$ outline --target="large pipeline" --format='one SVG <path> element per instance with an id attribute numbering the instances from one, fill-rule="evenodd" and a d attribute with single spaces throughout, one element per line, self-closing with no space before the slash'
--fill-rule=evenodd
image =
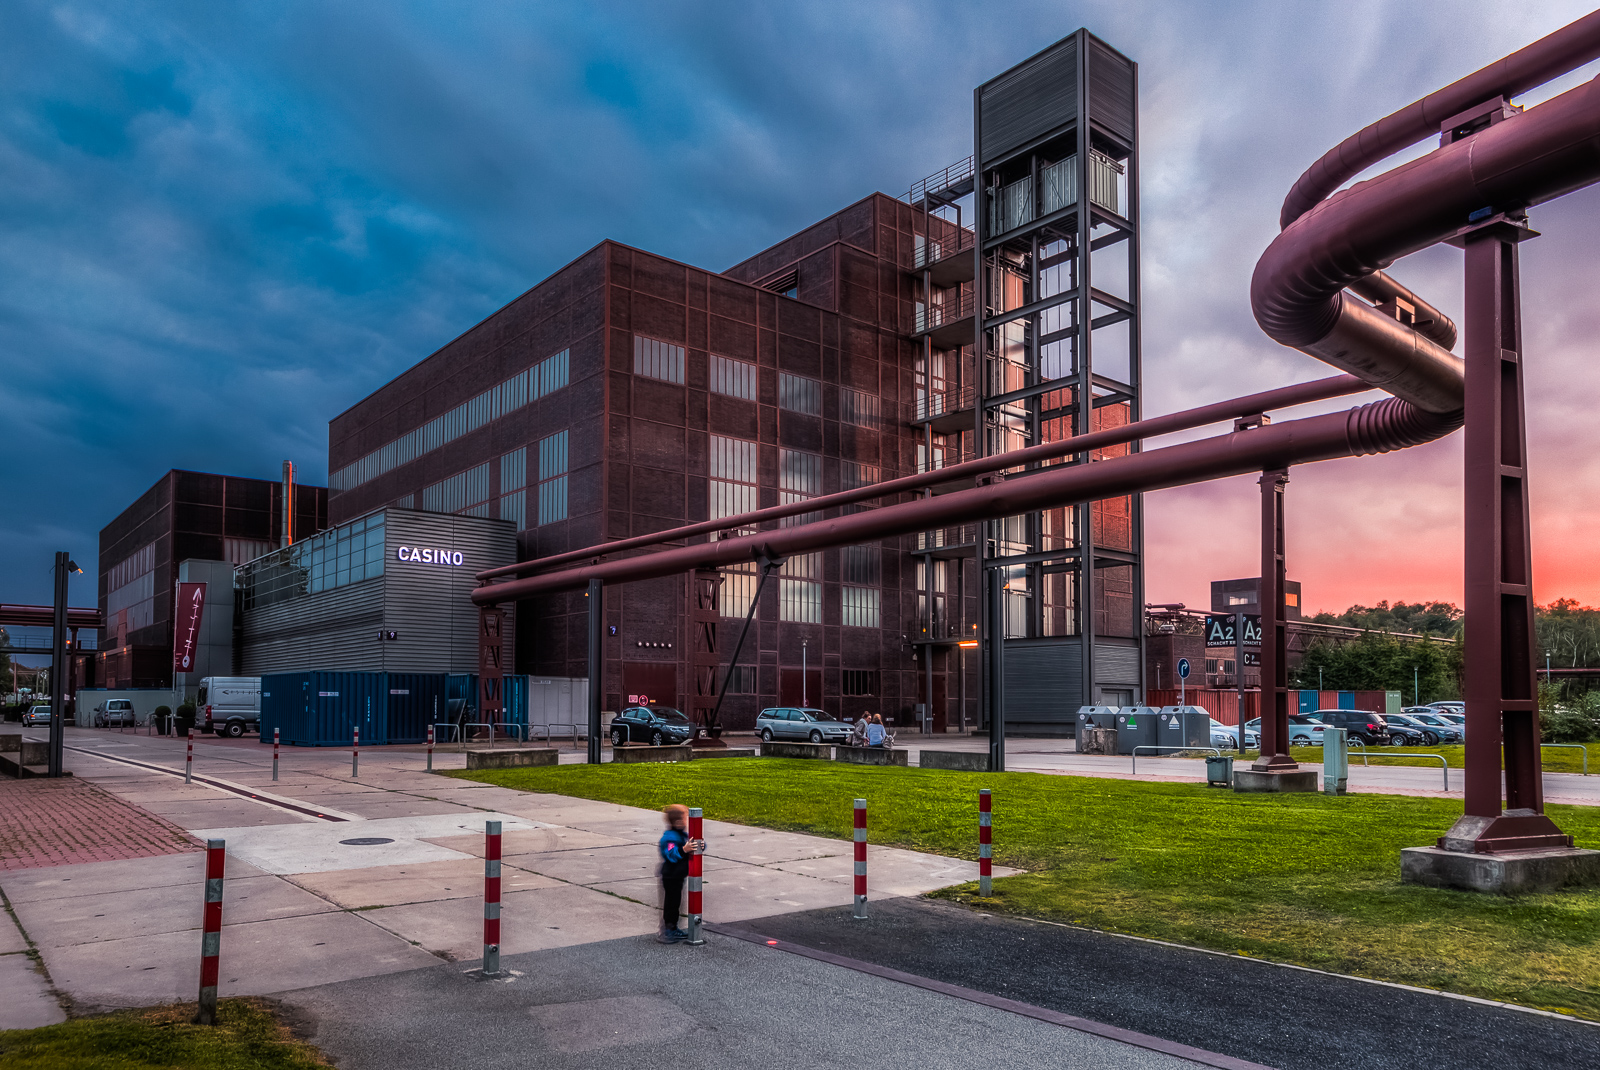
<path id="1" fill-rule="evenodd" d="M 640 580 L 931 530 L 958 522 L 1001 517 L 1313 461 L 1382 452 L 1433 441 L 1460 426 L 1464 395 L 1463 363 L 1449 352 L 1457 333 L 1447 317 L 1382 272 L 1393 260 L 1455 236 L 1485 215 L 1514 213 L 1600 180 L 1600 79 L 1322 201 L 1358 171 L 1427 136 L 1463 111 L 1530 89 L 1600 55 L 1600 13 L 1593 14 L 1371 126 L 1323 158 L 1299 180 L 1282 210 L 1284 230 L 1263 255 L 1252 281 L 1252 304 L 1261 327 L 1276 340 L 1339 367 L 1396 397 L 1341 413 L 1285 422 L 1089 464 L 1045 469 L 978 488 L 793 527 L 487 585 L 471 596 L 480 605 L 580 588 L 594 578 L 609 583 Z M 570 560 L 613 552 L 616 544 L 604 544 L 562 556 Z M 983 459 L 1006 469 L 1020 463 L 1018 453 Z M 734 523 L 725 519 L 690 527 L 713 530 Z M 495 571 L 512 574 L 538 565 L 527 563 Z M 1401 315 L 1401 301 L 1415 310 L 1408 323 Z M 866 497 L 890 493 L 879 484 Z M 802 511 L 825 507 L 813 498 Z"/>

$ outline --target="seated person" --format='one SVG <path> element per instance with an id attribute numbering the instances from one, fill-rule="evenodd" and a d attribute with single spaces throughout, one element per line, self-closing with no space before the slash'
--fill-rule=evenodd
<path id="1" fill-rule="evenodd" d="M 880 716 L 874 714 L 866 730 L 866 746 L 875 747 L 881 748 L 885 745 L 886 731 Z"/>

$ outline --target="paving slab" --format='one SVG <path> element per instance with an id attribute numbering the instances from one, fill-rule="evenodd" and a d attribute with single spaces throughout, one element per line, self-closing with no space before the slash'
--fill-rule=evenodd
<path id="1" fill-rule="evenodd" d="M 707 821 L 704 826 L 708 857 L 729 859 L 760 865 L 782 862 L 844 855 L 853 857 L 851 842 L 794 833 L 772 831 L 729 823 Z"/>
<path id="2" fill-rule="evenodd" d="M 656 908 L 569 884 L 554 884 L 549 887 L 502 895 L 502 955 L 604 941 L 632 935 L 655 934 L 660 917 Z M 407 905 L 363 912 L 363 917 L 404 939 L 457 960 L 480 959 L 482 952 L 482 908 L 476 901 L 448 900 Z"/>
<path id="3" fill-rule="evenodd" d="M 913 896 L 954 884 L 978 880 L 978 867 L 976 861 L 959 860 L 897 849 L 868 846 L 869 893 L 876 897 Z M 771 868 L 845 885 L 853 884 L 853 855 L 847 856 L 806 859 L 776 863 Z M 995 877 L 1012 875 L 1021 871 L 996 865 L 992 872 Z"/>
<path id="4" fill-rule="evenodd" d="M 0 955 L 0 1030 L 13 1029 L 29 1029 L 65 1022 L 66 1015 L 59 1003 L 51 993 L 43 975 L 38 972 L 31 957 L 25 954 L 12 953 Z"/>
<path id="5" fill-rule="evenodd" d="M 784 912 L 847 906 L 853 901 L 852 889 L 836 882 L 806 878 L 764 867 L 730 863 L 715 865 L 708 861 L 704 885 L 704 919 L 713 922 L 736 922 Z M 661 892 L 659 879 L 650 877 L 593 885 L 594 890 L 625 897 L 655 908 L 660 906 Z"/>
<path id="6" fill-rule="evenodd" d="M 533 853 L 519 854 L 507 860 L 517 866 L 574 884 L 587 885 L 629 880 L 655 875 L 659 860 L 653 848 L 635 844 L 621 846 L 537 854 Z"/>
<path id="7" fill-rule="evenodd" d="M 484 888 L 484 863 L 478 858 L 461 858 L 456 860 L 299 874 L 290 878 L 296 885 L 343 908 L 359 909 L 463 898 L 481 899 Z M 502 893 L 555 886 L 561 882 L 507 864 L 502 866 Z"/>
<path id="8" fill-rule="evenodd" d="M 201 852 L 190 853 L 17 871 L 0 875 L 0 884 L 15 908 L 21 904 L 67 897 L 171 888 L 178 886 L 203 887 L 206 856 Z M 265 872 L 235 857 L 229 857 L 225 872 L 227 879 L 261 876 Z"/>
<path id="9" fill-rule="evenodd" d="M 472 813 L 383 819 L 358 822 L 304 824 L 198 830 L 196 836 L 227 839 L 229 852 L 266 871 L 285 875 L 461 859 L 462 854 L 429 842 L 424 838 L 481 831 L 487 820 L 500 820 L 506 830 L 533 828 L 530 822 L 508 815 Z M 353 845 L 340 842 L 351 839 L 388 839 L 389 843 Z"/>
<path id="10" fill-rule="evenodd" d="M 509 858 L 516 855 L 552 853 L 637 844 L 586 831 L 553 825 L 533 829 L 504 832 L 502 836 L 502 858 Z M 482 858 L 486 848 L 483 835 L 462 835 L 432 838 L 428 842 Z"/>
<path id="11" fill-rule="evenodd" d="M 158 890 L 120 891 L 16 903 L 17 916 L 31 938 L 41 950 L 124 939 L 135 932 L 145 936 L 199 929 L 203 921 L 204 880 L 195 880 L 183 885 Z M 230 926 L 274 919 L 330 912 L 338 907 L 273 875 L 224 880 L 223 919 Z"/>
<path id="12" fill-rule="evenodd" d="M 0 954 L 7 954 L 28 951 L 28 944 L 9 912 L 0 911 Z"/>
<path id="13" fill-rule="evenodd" d="M 361 914 L 338 912 L 236 925 L 225 925 L 221 944 L 219 994 L 223 996 L 261 994 L 396 971 L 416 969 L 437 962 L 437 958 L 369 922 Z M 200 934 L 192 930 L 52 949 L 44 958 L 57 987 L 84 1009 L 135 1006 L 195 999 L 199 976 Z"/>

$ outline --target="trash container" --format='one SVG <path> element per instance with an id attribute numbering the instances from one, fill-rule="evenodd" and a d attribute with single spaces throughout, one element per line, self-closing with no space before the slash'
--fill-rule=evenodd
<path id="1" fill-rule="evenodd" d="M 1158 744 L 1165 746 L 1210 747 L 1210 716 L 1207 710 L 1194 706 L 1168 706 L 1162 708 L 1158 716 Z"/>
<path id="2" fill-rule="evenodd" d="M 1128 706 L 1119 709 L 1116 716 L 1117 742 L 1117 754 L 1122 755 L 1133 755 L 1135 746 L 1157 746 L 1162 744 L 1158 734 L 1158 720 L 1159 712 L 1155 707 L 1141 706 Z M 1160 752 L 1148 751 L 1145 753 L 1153 755 Z"/>
<path id="3" fill-rule="evenodd" d="M 1220 756 L 1213 755 L 1206 758 L 1207 786 L 1231 787 L 1232 783 L 1234 758 L 1230 755 Z"/>
<path id="4" fill-rule="evenodd" d="M 1096 706 L 1086 705 L 1079 708 L 1076 719 L 1075 737 L 1078 742 L 1078 751 L 1082 753 L 1086 730 L 1093 728 L 1115 729 L 1117 709 L 1109 706 Z"/>

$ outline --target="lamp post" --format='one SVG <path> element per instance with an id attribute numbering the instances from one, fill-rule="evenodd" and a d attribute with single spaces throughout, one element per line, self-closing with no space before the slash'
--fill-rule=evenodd
<path id="1" fill-rule="evenodd" d="M 62 774 L 64 731 L 65 682 L 67 678 L 66 627 L 69 574 L 82 572 L 67 552 L 58 551 L 55 557 L 51 680 L 51 715 L 47 767 L 47 776 L 58 779 Z"/>
<path id="2" fill-rule="evenodd" d="M 1419 671 L 1418 666 L 1414 665 L 1414 705 L 1420 705 L 1419 688 Z"/>
<path id="3" fill-rule="evenodd" d="M 807 670 L 808 639 L 803 639 L 802 644 L 802 707 L 808 707 Z"/>

